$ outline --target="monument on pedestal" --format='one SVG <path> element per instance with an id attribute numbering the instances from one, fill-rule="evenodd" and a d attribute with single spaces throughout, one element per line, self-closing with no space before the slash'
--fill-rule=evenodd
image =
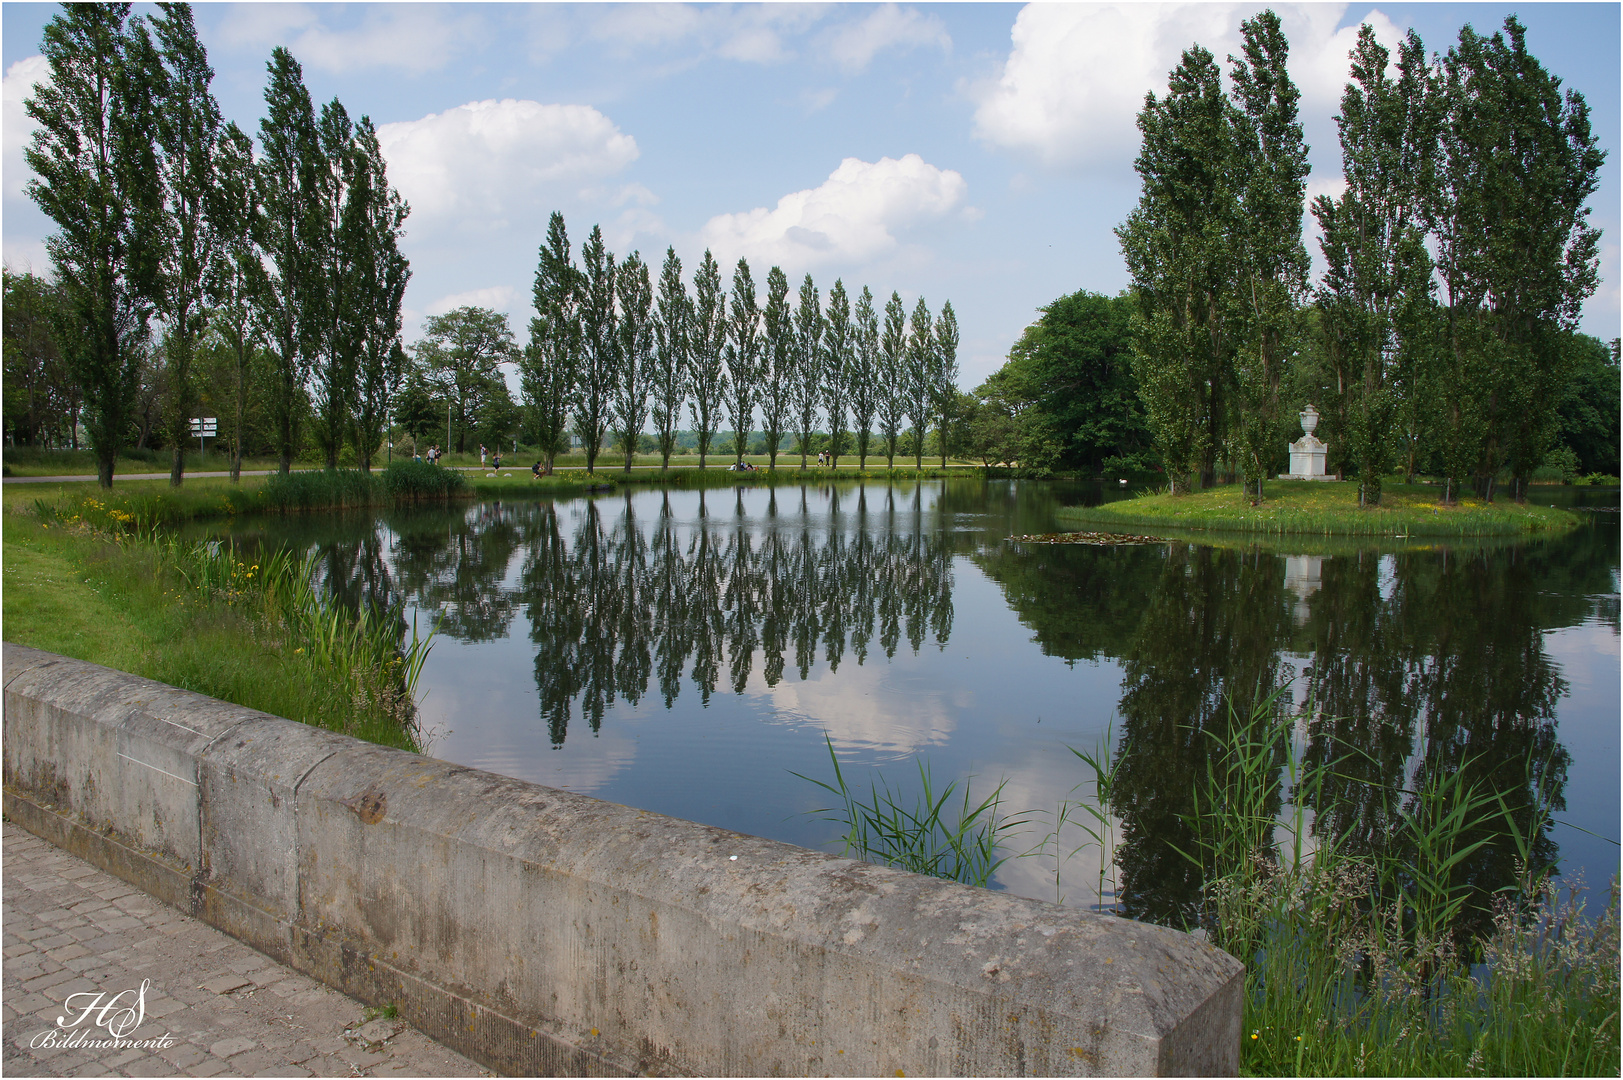
<path id="1" fill-rule="evenodd" d="M 1280 475 L 1278 479 L 1291 480 L 1328 480 L 1334 478 L 1326 475 L 1327 444 L 1316 438 L 1314 433 L 1318 425 L 1319 415 L 1313 405 L 1308 404 L 1299 416 L 1304 434 L 1302 438 L 1289 444 L 1290 472 Z"/>

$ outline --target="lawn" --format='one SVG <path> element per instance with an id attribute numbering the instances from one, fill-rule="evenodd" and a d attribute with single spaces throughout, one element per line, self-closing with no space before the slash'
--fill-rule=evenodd
<path id="1" fill-rule="evenodd" d="M 1537 490 L 1525 505 L 1500 498 L 1489 504 L 1469 495 L 1448 506 L 1439 503 L 1439 487 L 1421 484 L 1386 484 L 1380 507 L 1359 507 L 1356 484 L 1349 482 L 1279 481 L 1266 484 L 1264 501 L 1254 507 L 1239 485 L 1228 485 L 1180 496 L 1157 493 L 1097 506 L 1061 508 L 1057 516 L 1070 522 L 1149 529 L 1185 529 L 1228 532 L 1391 537 L 1507 536 L 1563 530 L 1578 524 L 1576 514 L 1537 502 Z"/>

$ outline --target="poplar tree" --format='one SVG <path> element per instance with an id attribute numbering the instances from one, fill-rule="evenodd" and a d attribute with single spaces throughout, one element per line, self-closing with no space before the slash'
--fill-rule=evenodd
<path id="1" fill-rule="evenodd" d="M 932 402 L 937 420 L 937 428 L 943 468 L 947 465 L 948 449 L 948 434 L 956 410 L 958 398 L 957 382 L 959 375 L 957 352 L 960 342 L 959 330 L 954 310 L 949 300 L 944 305 L 935 325 L 934 369 L 932 373 Z"/>
<path id="2" fill-rule="evenodd" d="M 319 300 L 323 286 L 317 231 L 313 226 L 311 207 L 319 205 L 318 144 L 313 107 L 298 63 L 286 49 L 277 47 L 268 63 L 269 79 L 265 93 L 266 113 L 260 128 L 261 155 L 255 170 L 257 215 L 255 237 L 266 264 L 264 287 L 257 292 L 259 320 L 270 349 L 271 367 L 266 384 L 265 405 L 277 450 L 279 472 L 288 473 L 297 449 L 303 387 L 309 372 L 314 343 L 319 340 Z"/>
<path id="3" fill-rule="evenodd" d="M 1238 416 L 1233 443 L 1245 486 L 1254 501 L 1262 499 L 1264 480 L 1278 457 L 1287 431 L 1281 415 L 1280 388 L 1287 364 L 1301 337 L 1301 302 L 1307 290 L 1310 260 L 1301 238 L 1305 183 L 1309 168 L 1297 107 L 1299 94 L 1286 69 L 1289 50 L 1277 15 L 1270 10 L 1242 23 L 1242 58 L 1230 58 L 1237 108 L 1231 112 L 1236 237 L 1239 260 L 1232 296 L 1237 303 L 1234 362 Z"/>
<path id="4" fill-rule="evenodd" d="M 907 405 L 904 370 L 907 345 L 905 308 L 899 294 L 894 291 L 886 305 L 883 330 L 879 338 L 876 392 L 875 396 L 880 432 L 885 444 L 888 468 L 893 468 L 898 439 Z"/>
<path id="5" fill-rule="evenodd" d="M 654 368 L 651 380 L 652 398 L 651 411 L 662 459 L 662 470 L 668 470 L 688 381 L 688 349 L 691 302 L 681 275 L 681 264 L 672 247 L 668 247 L 661 274 L 657 317 L 654 321 L 655 349 Z"/>
<path id="6" fill-rule="evenodd" d="M 27 183 L 27 193 L 58 228 L 45 242 L 54 265 L 67 325 L 57 339 L 84 399 L 83 416 L 97 460 L 98 484 L 112 487 L 114 465 L 130 423 L 163 256 L 162 194 L 155 150 L 154 72 L 126 27 L 129 4 L 68 5 L 45 26 L 41 48 L 52 77 L 36 85 L 24 108 L 38 124 L 24 157 L 36 176 Z"/>
<path id="7" fill-rule="evenodd" d="M 728 374 L 727 400 L 734 428 L 736 462 L 741 463 L 746 450 L 761 373 L 761 312 L 757 302 L 755 286 L 746 259 L 740 258 L 733 274 L 730 310 L 727 321 L 727 342 L 725 351 Z"/>
<path id="8" fill-rule="evenodd" d="M 1220 72 L 1209 52 L 1196 44 L 1184 52 L 1163 100 L 1149 93 L 1137 121 L 1144 140 L 1135 167 L 1143 182 L 1139 204 L 1117 231 L 1140 308 L 1134 319 L 1135 367 L 1148 418 L 1174 494 L 1188 491 L 1188 477 L 1197 471 L 1204 485 L 1214 482 L 1216 453 L 1224 441 L 1233 346 L 1228 290 L 1235 277 L 1233 159 L 1230 104 L 1223 92 Z"/>
<path id="9" fill-rule="evenodd" d="M 543 456 L 546 475 L 552 475 L 556 454 L 567 447 L 569 407 L 579 361 L 578 277 L 562 213 L 552 212 L 546 238 L 541 247 L 532 292 L 534 314 L 530 321 L 530 340 L 520 360 L 520 390 L 533 417 L 538 445 Z"/>
<path id="10" fill-rule="evenodd" d="M 315 432 L 328 468 L 335 468 L 349 425 L 356 372 L 355 343 L 345 331 L 349 307 L 355 302 L 353 264 L 357 254 L 346 242 L 358 239 L 344 234 L 344 216 L 355 171 L 352 147 L 354 128 L 343 105 L 336 98 L 323 106 L 316 122 L 317 156 L 312 174 L 315 179 L 309 211 L 314 263 L 321 286 L 310 295 L 316 318 L 312 334 L 311 371 L 316 412 Z"/>
<path id="11" fill-rule="evenodd" d="M 616 275 L 616 288 L 619 300 L 618 343 L 618 375 L 614 396 L 614 421 L 619 444 L 625 453 L 624 471 L 629 473 L 638 441 L 648 413 L 649 384 L 651 380 L 654 348 L 653 289 L 647 265 L 642 261 L 638 252 L 633 252 L 620 266 Z"/>
<path id="12" fill-rule="evenodd" d="M 232 122 L 222 130 L 216 149 L 216 182 L 209 195 L 209 214 L 220 245 L 220 255 L 207 282 L 208 298 L 213 307 L 213 327 L 228 352 L 231 415 L 228 422 L 231 482 L 240 483 L 244 432 L 251 388 L 257 380 L 262 335 L 254 317 L 266 273 L 252 235 L 258 214 L 252 139 Z"/>
<path id="13" fill-rule="evenodd" d="M 763 428 L 769 456 L 769 468 L 775 470 L 776 459 L 791 405 L 791 393 L 795 372 L 796 345 L 793 315 L 787 299 L 789 290 L 786 274 L 779 266 L 772 266 L 767 281 L 767 296 L 763 314 L 763 358 L 764 372 L 762 400 Z"/>
<path id="14" fill-rule="evenodd" d="M 696 431 L 701 469 L 705 465 L 711 441 L 718 427 L 727 385 L 723 363 L 722 348 L 726 334 L 726 300 L 718 264 L 707 248 L 694 282 L 694 298 L 689 326 L 690 388 L 691 393 L 690 412 Z"/>
<path id="15" fill-rule="evenodd" d="M 837 279 L 828 296 L 822 381 L 823 385 L 823 402 L 829 422 L 831 466 L 837 466 L 839 453 L 845 436 L 849 393 L 847 372 L 850 367 L 855 341 L 849 298 L 842 281 Z"/>
<path id="16" fill-rule="evenodd" d="M 368 471 L 382 439 L 393 399 L 405 374 L 405 356 L 401 341 L 403 295 L 410 276 L 409 263 L 398 247 L 409 209 L 388 182 L 385 163 L 372 121 L 364 115 L 356 126 L 352 151 L 351 182 L 340 230 L 340 245 L 347 253 L 349 277 L 340 328 L 346 350 L 353 358 L 353 440 L 360 469 Z"/>
<path id="17" fill-rule="evenodd" d="M 194 362 L 208 319 L 206 288 L 220 254 L 219 234 L 207 210 L 216 181 L 215 156 L 222 123 L 219 108 L 209 88 L 213 74 L 196 32 L 189 3 L 162 3 L 162 16 L 152 21 L 157 50 L 147 62 L 153 72 L 155 97 L 162 102 L 155 114 L 167 241 L 163 247 L 157 310 L 166 324 L 165 363 L 168 390 L 164 426 L 172 447 L 171 486 L 182 485 L 186 450 L 190 441 L 190 423 L 198 397 Z M 151 48 L 139 26 L 136 31 L 143 51 Z"/>
<path id="18" fill-rule="evenodd" d="M 577 372 L 573 408 L 575 433 L 583 444 L 588 472 L 592 472 L 610 421 L 610 413 L 619 364 L 615 303 L 616 258 L 605 248 L 600 227 L 595 224 L 582 248 L 579 316 L 580 324 L 581 362 Z"/>
<path id="19" fill-rule="evenodd" d="M 902 369 L 906 411 L 914 427 L 915 468 L 921 470 L 925 432 L 932 416 L 934 364 L 934 342 L 933 320 L 925 300 L 921 295 L 916 304 L 912 315 L 904 353 Z"/>
<path id="20" fill-rule="evenodd" d="M 873 421 L 879 406 L 881 387 L 879 377 L 879 336 L 877 316 L 870 289 L 865 285 L 858 300 L 853 319 L 853 344 L 846 373 L 846 380 L 849 392 L 860 467 L 865 469 Z"/>
<path id="21" fill-rule="evenodd" d="M 1562 334 L 1575 328 L 1583 300 L 1597 288 L 1599 232 L 1588 224 L 1585 203 L 1594 190 L 1604 155 L 1590 129 L 1588 105 L 1580 94 L 1567 91 L 1525 49 L 1525 28 L 1511 15 L 1500 32 L 1484 39 L 1466 25 L 1442 62 L 1440 76 L 1445 108 L 1439 166 L 1431 204 L 1438 264 L 1447 306 L 1446 341 L 1436 381 L 1444 400 L 1445 448 L 1451 480 L 1464 474 L 1469 447 L 1475 445 L 1474 473 L 1480 493 L 1491 501 L 1496 474 L 1507 465 L 1513 470 L 1512 496 L 1525 499 L 1527 481 L 1553 441 L 1558 394 L 1568 350 L 1561 347 Z"/>
<path id="22" fill-rule="evenodd" d="M 809 273 L 804 278 L 800 288 L 795 316 L 795 372 L 790 381 L 793 420 L 799 444 L 802 470 L 806 467 L 820 396 L 820 379 L 823 369 L 821 346 L 825 323 L 821 310 L 818 291 Z"/>
<path id="23" fill-rule="evenodd" d="M 1412 30 L 1400 46 L 1396 79 L 1386 76 L 1389 54 L 1365 24 L 1352 53 L 1351 79 L 1344 92 L 1338 121 L 1346 187 L 1340 197 L 1318 196 L 1312 208 L 1322 230 L 1321 248 L 1328 269 L 1317 291 L 1323 356 L 1337 392 L 1320 405 L 1339 435 L 1359 483 L 1360 503 L 1372 506 L 1380 504 L 1382 475 L 1390 468 L 1401 402 L 1417 403 L 1422 391 L 1416 376 L 1424 363 L 1435 306 L 1432 262 L 1425 246 L 1424 196 L 1435 170 L 1436 120 L 1423 45 Z"/>

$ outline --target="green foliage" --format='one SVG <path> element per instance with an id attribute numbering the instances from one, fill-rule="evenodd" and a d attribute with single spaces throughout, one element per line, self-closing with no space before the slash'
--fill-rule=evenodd
<path id="1" fill-rule="evenodd" d="M 972 453 L 988 462 L 1017 461 L 1026 467 L 1074 470 L 1096 475 L 1109 457 L 1131 469 L 1143 469 L 1153 462 L 1152 442 L 1132 365 L 1131 321 L 1134 304 L 1126 295 L 1113 298 L 1081 291 L 1045 304 L 1040 318 L 1022 333 L 1004 366 L 974 392 L 982 406 L 974 410 L 969 443 Z"/>
<path id="2" fill-rule="evenodd" d="M 427 320 L 424 337 L 416 346 L 416 361 L 439 400 L 450 404 L 452 427 L 450 441 L 458 453 L 468 450 L 468 438 L 491 410 L 512 402 L 499 366 L 516 359 L 518 352 L 505 314 L 473 306 L 464 306 Z"/>

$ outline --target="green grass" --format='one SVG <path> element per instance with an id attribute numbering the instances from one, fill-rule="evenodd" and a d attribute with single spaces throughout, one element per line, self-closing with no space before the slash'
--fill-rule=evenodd
<path id="1" fill-rule="evenodd" d="M 1178 529 L 1240 533 L 1335 536 L 1412 537 L 1506 536 L 1559 531 L 1575 526 L 1579 519 L 1568 511 L 1536 503 L 1536 496 L 1521 506 L 1504 498 L 1488 504 L 1469 496 L 1452 505 L 1440 505 L 1438 488 L 1421 485 L 1386 485 L 1380 507 L 1359 508 L 1356 484 L 1304 481 L 1277 481 L 1266 484 L 1264 501 L 1254 508 L 1236 484 L 1178 496 L 1160 493 L 1088 507 L 1066 507 L 1056 512 L 1062 520 L 1098 526 L 1129 527 L 1137 530 Z"/>
<path id="2" fill-rule="evenodd" d="M 31 447 L 7 446 L 2 453 L 7 475 L 19 477 L 73 475 L 95 476 L 97 467 L 95 455 L 91 450 L 49 450 Z M 168 473 L 172 464 L 172 449 L 124 450 L 115 461 L 115 484 L 120 475 L 131 473 Z M 207 456 L 200 456 L 195 445 L 188 448 L 185 465 L 187 475 L 197 472 L 230 471 L 230 457 L 211 442 Z M 279 463 L 275 457 L 245 458 L 242 467 L 244 471 L 275 470 Z M 317 468 L 320 464 L 313 462 L 296 462 L 294 468 Z"/>
<path id="3" fill-rule="evenodd" d="M 114 668 L 235 703 L 387 745 L 418 750 L 413 685 L 429 644 L 413 630 L 403 641 L 398 620 L 383 612 L 355 618 L 334 609 L 309 589 L 309 566 L 246 563 L 218 545 L 189 545 L 96 528 L 83 519 L 60 518 L 48 511 L 43 518 L 10 512 L 3 516 L 4 639 Z"/>

